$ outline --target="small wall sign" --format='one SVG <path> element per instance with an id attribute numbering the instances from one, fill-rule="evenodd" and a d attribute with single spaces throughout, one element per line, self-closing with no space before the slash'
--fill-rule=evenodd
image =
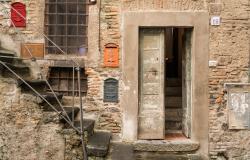
<path id="1" fill-rule="evenodd" d="M 104 67 L 119 67 L 119 52 L 118 45 L 117 45 L 113 43 L 109 43 L 105 45 L 104 54 Z"/>
<path id="2" fill-rule="evenodd" d="M 221 20 L 220 16 L 212 16 L 211 19 L 211 25 L 214 26 L 219 26 L 221 22 Z"/>
<path id="3" fill-rule="evenodd" d="M 118 80 L 117 80 L 113 78 L 109 78 L 105 80 L 104 83 L 104 102 L 118 102 Z"/>
<path id="4" fill-rule="evenodd" d="M 11 11 L 11 19 L 13 23 L 12 25 L 11 23 L 11 26 L 20 27 L 25 27 L 26 25 L 26 8 L 25 4 L 18 2 L 14 2 L 16 3 L 12 3 L 11 6 L 12 6 Z"/>
<path id="5" fill-rule="evenodd" d="M 216 60 L 209 60 L 209 67 L 216 67 L 218 63 Z"/>

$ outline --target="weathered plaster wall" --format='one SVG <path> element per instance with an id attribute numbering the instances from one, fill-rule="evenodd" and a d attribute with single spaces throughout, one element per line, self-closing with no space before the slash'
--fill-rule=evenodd
<path id="1" fill-rule="evenodd" d="M 53 116 L 53 113 L 45 113 L 38 107 L 40 106 L 36 103 L 40 100 L 34 96 L 27 94 L 21 94 L 20 89 L 16 87 L 16 83 L 14 80 L 6 78 L 0 78 L 0 100 L 1 98 L 0 105 L 0 160 L 32 160 L 37 159 L 41 160 L 56 159 L 63 159 L 64 155 L 64 150 L 65 142 L 62 134 L 60 134 L 61 127 L 59 124 L 47 121 Z"/>

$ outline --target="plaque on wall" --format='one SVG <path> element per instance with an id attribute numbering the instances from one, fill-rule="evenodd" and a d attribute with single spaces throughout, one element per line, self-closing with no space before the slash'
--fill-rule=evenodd
<path id="1" fill-rule="evenodd" d="M 226 84 L 228 95 L 227 103 L 228 109 L 228 115 L 229 125 L 229 129 L 250 129 L 250 116 L 249 118 L 250 110 L 250 84 Z"/>
<path id="2" fill-rule="evenodd" d="M 42 43 L 24 43 L 22 44 L 21 45 L 21 54 L 22 58 L 31 58 L 31 55 L 33 55 L 33 57 L 39 58 L 43 58 L 44 56 L 44 44 Z"/>
<path id="3" fill-rule="evenodd" d="M 113 78 L 108 78 L 110 79 L 106 79 L 104 82 L 104 102 L 118 102 L 118 80 L 117 80 Z"/>
<path id="4" fill-rule="evenodd" d="M 119 67 L 119 52 L 118 45 L 117 45 L 113 43 L 109 43 L 105 45 L 104 54 L 104 67 Z"/>

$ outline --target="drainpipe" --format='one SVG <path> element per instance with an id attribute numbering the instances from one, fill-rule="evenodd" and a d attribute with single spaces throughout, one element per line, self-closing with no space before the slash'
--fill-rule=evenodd
<path id="1" fill-rule="evenodd" d="M 101 12 L 102 0 L 99 0 L 99 51 L 101 54 Z"/>

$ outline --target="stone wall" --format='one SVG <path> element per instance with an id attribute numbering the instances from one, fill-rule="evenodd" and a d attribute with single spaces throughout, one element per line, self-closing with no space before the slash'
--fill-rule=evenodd
<path id="1" fill-rule="evenodd" d="M 209 84 L 210 102 L 209 107 L 210 111 L 209 114 L 210 124 L 209 122 L 210 130 L 209 136 L 210 144 L 210 151 L 211 159 L 237 159 L 241 160 L 249 158 L 250 131 L 246 130 L 228 130 L 228 119 L 226 97 L 225 88 L 223 87 L 224 83 L 231 82 L 239 82 L 244 83 L 249 82 L 249 68 L 250 38 L 249 22 L 250 12 L 249 13 L 250 4 L 249 0 L 231 1 L 233 0 L 222 0 L 217 3 L 210 3 L 210 15 L 220 15 L 222 19 L 222 24 L 217 27 L 210 27 L 210 59 L 218 62 L 217 67 L 210 67 L 209 80 Z"/>
<path id="2" fill-rule="evenodd" d="M 14 80 L 6 78 L 0 78 L 0 91 L 1 89 L 0 98 L 0 160 L 32 160 L 37 159 L 41 160 L 58 159 L 63 159 L 64 155 L 64 151 L 65 141 L 63 136 L 60 132 L 62 127 L 56 123 L 52 123 L 47 120 L 51 117 L 56 116 L 52 113 L 46 113 L 42 112 L 37 102 L 41 101 L 36 97 L 29 94 L 21 94 L 20 89 L 16 87 L 16 83 Z"/>
<path id="3" fill-rule="evenodd" d="M 10 27 L 12 23 L 11 24 L 10 15 L 10 2 L 8 3 L 9 2 L 2 3 L 1 1 L 0 10 L 0 29 L 1 35 L 0 33 L 1 46 L 7 49 L 15 51 L 19 56 L 20 54 L 20 43 L 43 43 L 44 41 L 44 37 L 40 34 L 44 31 L 43 27 L 44 21 L 44 8 L 45 6 L 44 1 L 40 0 L 24 0 L 18 1 L 12 0 L 11 2 L 21 2 L 25 4 L 26 6 L 26 13 L 27 15 L 26 20 L 27 24 L 25 28 L 20 28 Z"/>
<path id="4" fill-rule="evenodd" d="M 237 1 L 229 0 L 208 0 L 204 1 L 188 0 L 175 0 L 171 1 L 157 0 L 149 0 L 145 1 L 141 0 L 125 0 L 120 3 L 115 2 L 111 0 L 102 0 L 101 25 L 101 46 L 103 47 L 105 43 L 112 42 L 122 45 L 121 41 L 122 37 L 120 37 L 122 29 L 121 20 L 121 14 L 126 11 L 160 10 L 175 11 L 181 11 L 185 10 L 192 11 L 208 11 L 211 16 L 221 16 L 221 26 L 210 26 L 210 42 L 209 49 L 210 55 L 210 60 L 214 60 L 218 62 L 216 67 L 211 67 L 209 75 L 209 86 L 210 102 L 208 106 L 210 110 L 209 115 L 209 124 L 210 128 L 209 139 L 210 143 L 209 150 L 211 159 L 249 159 L 249 147 L 250 141 L 249 137 L 250 131 L 244 130 L 237 131 L 228 129 L 228 118 L 226 102 L 226 96 L 224 90 L 224 83 L 229 82 L 249 82 L 249 64 L 250 42 L 250 32 L 249 28 L 250 16 L 250 4 L 249 0 L 243 0 Z M 102 86 L 101 84 L 99 93 L 100 98 L 102 98 Z M 100 68 L 101 72 L 108 70 L 106 69 Z M 121 94 L 124 88 L 120 88 Z M 122 61 L 122 56 L 120 56 L 120 61 Z M 120 82 L 122 85 L 122 78 Z M 120 65 L 121 71 L 122 73 L 122 69 Z"/>
<path id="5" fill-rule="evenodd" d="M 209 137 L 210 145 L 209 147 L 211 159 L 249 159 L 250 147 L 250 131 L 244 130 L 237 131 L 228 129 L 227 119 L 228 120 L 226 101 L 226 97 L 223 85 L 227 82 L 249 82 L 249 62 L 250 40 L 249 36 L 250 10 L 249 0 L 144 0 L 124 0 L 120 1 L 114 0 L 103 0 L 96 5 L 90 6 L 89 21 L 89 51 L 86 62 L 86 72 L 88 75 L 88 92 L 84 106 L 86 117 L 97 120 L 96 128 L 109 130 L 119 137 L 121 136 L 122 127 L 121 123 L 123 110 L 120 107 L 120 102 L 116 103 L 103 103 L 103 84 L 105 79 L 111 77 L 119 80 L 119 96 L 125 89 L 121 78 L 122 66 L 118 68 L 103 68 L 103 55 L 104 45 L 108 43 L 115 43 L 119 45 L 120 65 L 122 61 L 122 42 L 121 32 L 123 28 L 121 19 L 123 12 L 130 11 L 160 10 L 169 11 L 207 11 L 212 15 L 221 16 L 222 22 L 220 26 L 210 26 L 210 60 L 214 60 L 218 62 L 216 67 L 210 67 L 209 80 L 209 98 L 210 102 L 208 105 L 210 110 L 209 115 L 209 122 L 210 130 Z M 27 6 L 27 12 L 28 24 L 26 29 L 18 29 L 24 37 L 26 42 L 44 42 L 44 39 L 34 31 L 34 25 L 42 29 L 44 20 L 44 0 L 31 0 L 29 1 L 23 1 Z M 13 145 L 23 143 L 27 139 L 22 139 L 17 143 L 13 141 L 8 142 L 8 136 L 28 137 L 26 135 L 33 136 L 36 140 L 36 135 L 41 133 L 36 130 L 37 120 L 27 121 L 29 122 L 22 121 L 10 124 L 5 120 L 0 123 L 7 123 L 3 125 L 5 129 L 1 134 L 5 134 L 6 139 L 1 139 L 7 144 L 9 143 Z M 19 44 L 21 40 L 16 31 L 9 27 L 8 16 L 2 12 L 0 28 L 1 33 L 0 38 L 3 47 L 16 51 L 19 55 Z M 30 103 L 24 100 L 25 98 L 18 93 L 11 91 L 11 96 L 3 95 L 8 93 L 1 93 L 1 99 L 6 99 L 2 102 L 1 117 L 4 118 L 8 112 L 12 118 L 15 115 L 10 113 L 17 111 L 24 111 L 24 114 L 27 109 L 34 109 L 31 104 L 28 108 L 16 107 L 12 108 L 10 103 L 13 101 L 17 104 L 22 103 Z M 30 150 L 15 149 L 11 150 L 12 146 L 6 145 L 0 146 L 1 155 L 8 157 L 15 155 L 24 154 L 28 152 L 38 155 L 47 151 L 35 151 L 31 146 L 37 142 L 30 140 L 29 144 Z M 50 126 L 52 133 L 45 136 L 57 135 L 55 126 Z M 19 134 L 19 125 L 24 128 L 29 127 Z M 27 112 L 24 118 L 32 118 L 29 114 L 34 112 Z M 42 113 L 37 109 L 37 116 L 41 119 Z M 45 145 L 57 140 L 53 139 L 49 142 L 44 142 L 40 145 Z M 0 85 L 6 86 L 6 82 L 1 81 Z M 44 66 L 46 62 L 41 62 L 40 65 Z M 101 10 L 99 18 L 99 9 Z M 4 109 L 8 109 L 6 113 Z M 8 135 L 6 133 L 14 133 Z M 58 152 L 58 156 L 62 154 Z"/>

